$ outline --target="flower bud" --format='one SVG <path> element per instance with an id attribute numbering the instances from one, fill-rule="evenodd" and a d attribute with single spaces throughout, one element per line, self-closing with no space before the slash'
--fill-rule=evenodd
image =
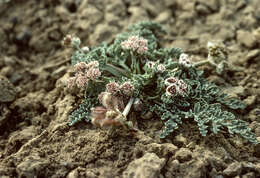
<path id="1" fill-rule="evenodd" d="M 166 95 L 169 96 L 175 96 L 177 93 L 177 86 L 174 84 L 171 85 L 166 88 Z"/>
<path id="2" fill-rule="evenodd" d="M 87 72 L 87 74 L 86 74 L 89 79 L 94 80 L 95 80 L 101 76 L 101 73 L 98 68 L 92 68 L 94 67 L 90 68 Z"/>
<path id="3" fill-rule="evenodd" d="M 112 95 L 116 95 L 118 93 L 119 89 L 119 85 L 115 82 L 111 82 L 107 84 L 106 87 L 106 91 L 112 94 Z"/>
<path id="4" fill-rule="evenodd" d="M 125 82 L 120 86 L 120 90 L 124 95 L 128 96 L 132 96 L 132 95 L 134 91 L 134 86 L 129 82 Z"/>
<path id="5" fill-rule="evenodd" d="M 166 69 L 164 65 L 163 64 L 159 64 L 157 67 L 157 71 L 160 72 L 164 72 Z"/>
<path id="6" fill-rule="evenodd" d="M 179 80 L 180 79 L 178 79 L 174 77 L 170 77 L 165 80 L 165 85 L 168 86 L 173 84 L 177 84 Z"/>

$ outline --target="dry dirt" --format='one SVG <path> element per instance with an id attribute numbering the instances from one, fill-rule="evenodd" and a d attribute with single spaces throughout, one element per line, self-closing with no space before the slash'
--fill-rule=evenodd
<path id="1" fill-rule="evenodd" d="M 204 177 L 222 178 L 227 177 L 240 177 L 247 178 L 260 177 L 260 144 L 254 146 L 239 137 L 222 133 L 201 138 L 197 126 L 190 124 L 184 125 L 170 137 L 165 140 L 160 140 L 157 133 L 163 125 L 159 119 L 143 120 L 138 120 L 140 131 L 135 135 L 109 135 L 106 130 L 96 129 L 92 126 L 83 122 L 72 127 L 68 127 L 68 114 L 81 103 L 80 96 L 67 91 L 64 83 L 67 79 L 71 70 L 69 58 L 71 51 L 62 47 L 60 42 L 65 34 L 70 33 L 76 34 L 81 38 L 85 45 L 91 46 L 96 45 L 103 41 L 111 42 L 116 34 L 123 31 L 129 24 L 148 19 L 160 22 L 169 32 L 168 36 L 163 43 L 168 47 L 173 46 L 182 48 L 197 59 L 204 59 L 207 55 L 206 45 L 209 40 L 219 39 L 224 41 L 230 51 L 229 61 L 234 64 L 245 67 L 246 71 L 231 73 L 225 78 L 215 75 L 210 68 L 205 68 L 208 79 L 226 88 L 227 91 L 239 97 L 247 103 L 247 108 L 237 113 L 241 118 L 249 122 L 253 131 L 260 139 L 260 0 L 83 0 L 12 0 L 8 3 L 0 3 L 0 174 L 0 178 L 17 177 L 29 178 L 38 177 L 65 177 L 69 178 L 88 177 L 92 178 L 99 177 L 152 178 L 189 177 L 193 178 Z"/>

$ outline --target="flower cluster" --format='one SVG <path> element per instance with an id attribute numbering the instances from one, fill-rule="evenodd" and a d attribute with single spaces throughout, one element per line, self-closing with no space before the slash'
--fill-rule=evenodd
<path id="1" fill-rule="evenodd" d="M 101 72 L 100 72 L 98 67 L 99 65 L 98 61 L 93 61 L 87 64 L 84 62 L 80 62 L 74 65 L 74 69 L 76 73 L 75 72 L 75 76 L 70 78 L 68 81 L 68 88 L 71 88 L 75 86 L 75 85 L 79 88 L 80 88 L 84 87 L 89 80 L 93 80 L 94 81 L 101 76 Z"/>
<path id="2" fill-rule="evenodd" d="M 191 67 L 191 62 L 190 58 L 187 54 L 183 53 L 182 53 L 179 58 L 179 64 L 180 64 L 188 68 Z"/>
<path id="3" fill-rule="evenodd" d="M 160 73 L 164 72 L 166 69 L 166 67 L 162 64 L 158 64 L 156 68 L 156 63 L 152 61 L 148 61 L 146 64 L 149 69 L 153 69 Z"/>
<path id="4" fill-rule="evenodd" d="M 80 38 L 73 35 L 68 34 L 68 35 L 65 36 L 62 42 L 62 45 L 66 47 L 72 47 L 76 48 L 80 46 L 81 42 Z"/>
<path id="5" fill-rule="evenodd" d="M 119 84 L 113 81 L 109 83 L 106 86 L 106 92 L 108 92 L 116 96 L 117 94 L 118 96 L 119 92 L 125 96 L 132 96 L 134 91 L 134 87 L 129 81 L 125 82 L 119 86 Z"/>
<path id="6" fill-rule="evenodd" d="M 169 96 L 176 96 L 177 94 L 184 95 L 187 91 L 188 86 L 187 85 L 182 79 L 179 79 L 174 77 L 170 77 L 165 80 L 165 85 L 167 86 L 166 91 L 166 95 Z"/>
<path id="7" fill-rule="evenodd" d="M 215 41 L 211 41 L 213 42 L 208 42 L 207 46 L 208 50 L 208 59 L 211 63 L 215 65 L 219 64 L 224 61 L 227 61 L 228 55 L 225 45 L 221 42 Z"/>
<path id="8" fill-rule="evenodd" d="M 121 47 L 124 49 L 136 51 L 138 54 L 142 54 L 146 52 L 148 49 L 148 41 L 145 39 L 141 37 L 137 36 L 133 36 L 129 37 L 125 42 L 124 40 L 121 44 Z"/>
<path id="9" fill-rule="evenodd" d="M 119 88 L 122 93 L 127 96 L 132 96 L 134 91 L 134 86 L 129 82 L 124 82 Z"/>

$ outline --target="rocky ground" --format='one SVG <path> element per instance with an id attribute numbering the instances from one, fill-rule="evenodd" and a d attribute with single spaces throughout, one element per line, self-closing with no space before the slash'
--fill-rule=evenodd
<path id="1" fill-rule="evenodd" d="M 60 42 L 67 33 L 76 34 L 81 38 L 85 45 L 92 46 L 96 45 L 103 41 L 111 42 L 116 34 L 125 30 L 128 25 L 143 20 L 153 20 L 162 24 L 169 32 L 167 37 L 163 43 L 167 47 L 173 46 L 182 48 L 196 59 L 204 59 L 207 55 L 206 43 L 210 40 L 223 40 L 229 49 L 229 62 L 247 68 L 242 72 L 230 73 L 227 78 L 219 77 L 209 68 L 205 68 L 208 79 L 222 86 L 230 93 L 241 98 L 247 105 L 246 109 L 237 113 L 241 118 L 249 122 L 253 131 L 260 139 L 260 7 L 259 0 L 137 0 L 47 0 L 43 1 L 35 0 L 12 0 L 7 3 L 0 2 L 0 173 L 0 177 L 65 177 L 69 178 L 86 177 L 130 177 L 158 177 L 162 178 L 179 177 L 213 177 L 217 178 L 228 177 L 239 177 L 247 178 L 260 177 L 260 145 L 254 146 L 237 136 L 231 137 L 225 134 L 211 135 L 202 139 L 196 125 L 183 125 L 173 136 L 161 141 L 156 134 L 162 126 L 161 120 L 155 118 L 150 120 L 139 121 L 141 131 L 133 136 L 109 136 L 106 130 L 97 129 L 89 124 L 81 123 L 72 127 L 68 127 L 68 115 L 81 101 L 78 96 L 70 93 L 63 84 L 68 79 L 71 69 L 69 57 L 71 53 L 70 49 L 63 49 Z"/>

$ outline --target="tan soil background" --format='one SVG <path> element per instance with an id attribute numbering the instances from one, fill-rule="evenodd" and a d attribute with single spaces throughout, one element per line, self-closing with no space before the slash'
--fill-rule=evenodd
<path id="1" fill-rule="evenodd" d="M 96 45 L 103 41 L 111 42 L 116 34 L 125 30 L 128 25 L 143 20 L 150 19 L 161 23 L 169 32 L 163 43 L 167 47 L 173 46 L 182 48 L 197 60 L 204 59 L 207 55 L 206 43 L 210 40 L 220 39 L 224 41 L 230 51 L 229 62 L 247 68 L 244 72 L 229 73 L 225 78 L 217 76 L 209 67 L 205 67 L 205 73 L 208 79 L 225 88 L 231 94 L 239 97 L 247 103 L 247 109 L 235 113 L 241 118 L 248 121 L 254 133 L 260 138 L 260 0 L 129 0 L 11 0 L 11 2 L 0 4 L 0 178 L 17 177 L 29 178 L 42 177 L 56 178 L 60 177 L 75 178 L 82 177 L 93 178 L 97 177 L 154 178 L 189 177 L 193 178 L 206 177 L 222 178 L 227 177 L 240 177 L 247 178 L 260 177 L 260 145 L 254 146 L 237 136 L 231 136 L 224 132 L 217 135 L 200 136 L 197 126 L 193 123 L 186 123 L 165 140 L 159 140 L 158 133 L 163 125 L 160 119 L 138 120 L 140 132 L 134 135 L 108 135 L 107 131 L 94 128 L 91 124 L 80 123 L 72 127 L 68 127 L 68 116 L 81 102 L 81 93 L 72 94 L 66 89 L 65 82 L 68 78 L 71 70 L 69 58 L 71 54 L 71 50 L 62 48 L 61 41 L 67 33 L 77 34 L 82 40 L 85 45 L 92 46 Z"/>

